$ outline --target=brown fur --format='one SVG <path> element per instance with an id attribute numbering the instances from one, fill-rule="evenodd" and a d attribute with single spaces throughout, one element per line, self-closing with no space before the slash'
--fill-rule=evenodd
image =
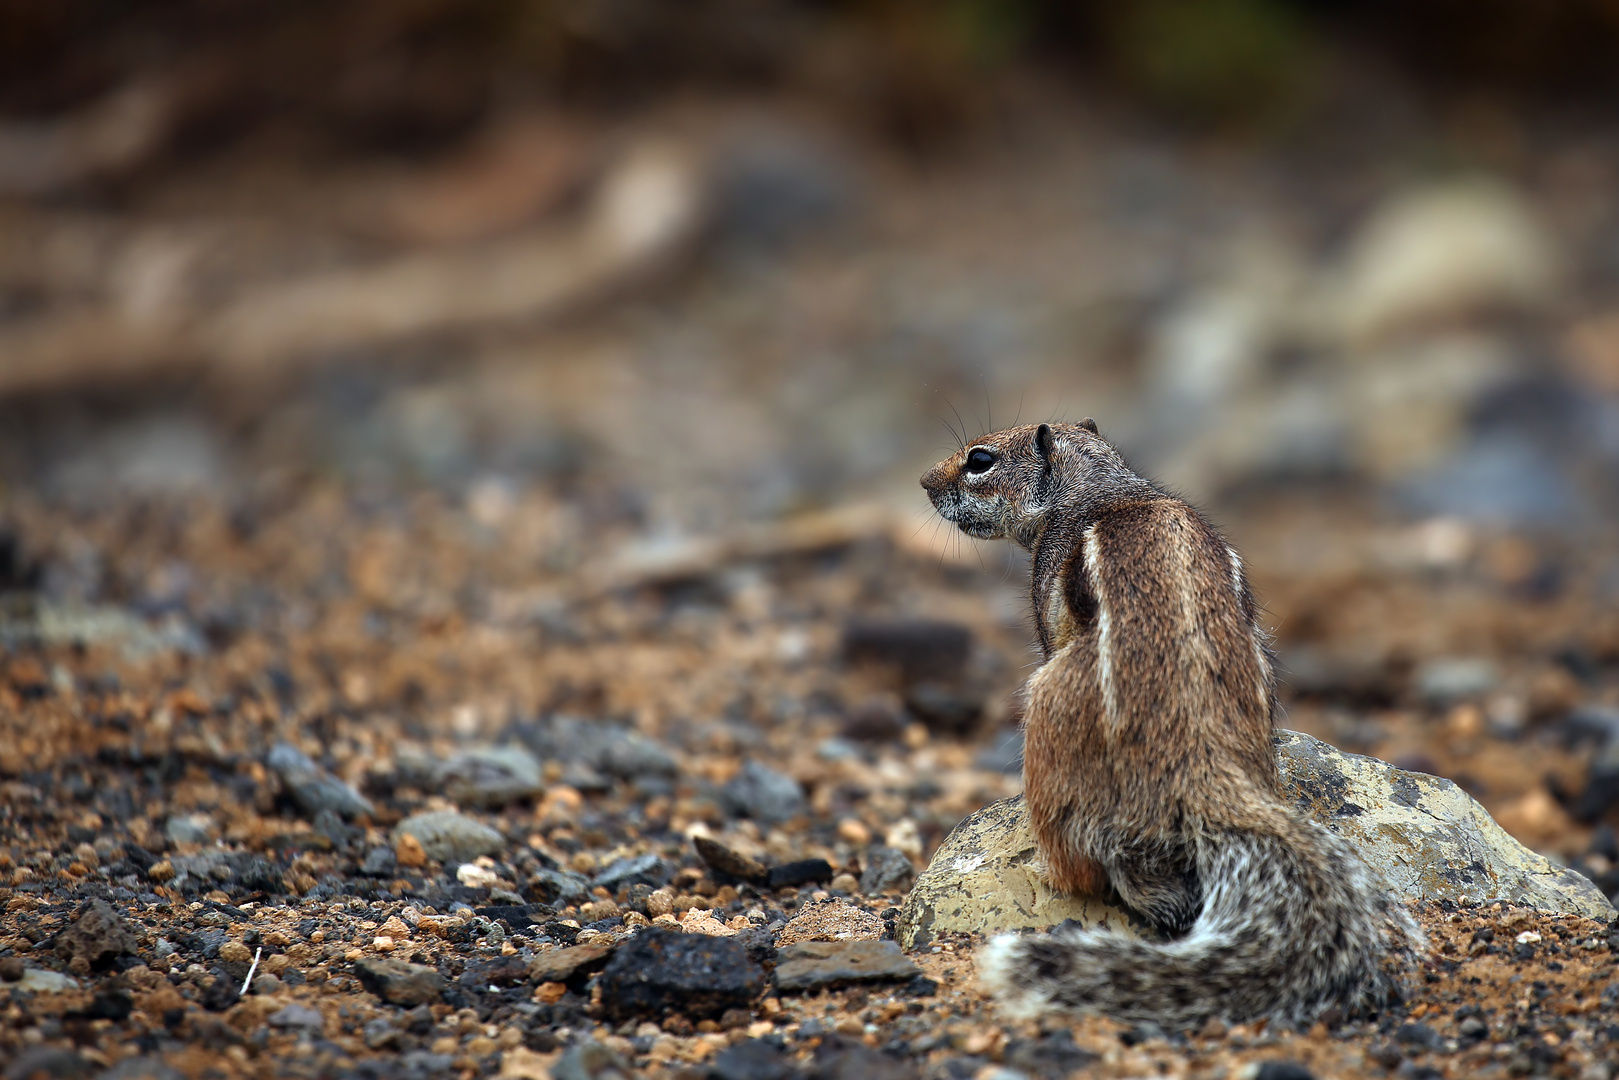
<path id="1" fill-rule="evenodd" d="M 1350 936 L 1277 985 L 1289 1008 L 1318 1007 L 1324 995 L 1370 995 L 1378 987 L 1372 926 L 1386 906 L 1339 844 L 1281 803 L 1271 731 L 1276 702 L 1271 660 L 1241 560 L 1199 511 L 1134 474 L 1088 419 L 1080 425 L 1026 426 L 984 436 L 929 471 L 921 482 L 942 514 L 973 536 L 1010 538 L 1032 552 L 1031 599 L 1044 662 L 1026 687 L 1024 793 L 1048 883 L 1061 891 L 1094 894 L 1109 888 L 1164 932 L 1183 935 L 1201 918 L 1214 918 L 1207 941 L 1264 940 L 1268 920 L 1285 917 L 1231 899 L 1269 874 L 1283 874 L 1268 886 L 1274 904 L 1296 895 L 1304 906 L 1288 926 L 1271 926 L 1282 952 L 1317 948 L 1298 934 Z M 1166 953 L 1163 980 L 1137 1001 L 1180 1000 L 1137 1015 L 1170 1015 L 1197 999 L 1175 981 L 1192 977 Z M 1056 964 L 1091 955 L 1106 945 L 1087 940 L 1058 947 Z M 1245 972 L 1253 957 L 1227 944 L 1226 960 Z M 1213 888 L 1226 888 L 1220 912 L 1206 913 L 1205 896 Z M 1064 1001 L 1062 989 L 1089 985 L 1077 976 L 1048 996 Z M 1271 851 L 1256 864 L 1250 852 Z"/>

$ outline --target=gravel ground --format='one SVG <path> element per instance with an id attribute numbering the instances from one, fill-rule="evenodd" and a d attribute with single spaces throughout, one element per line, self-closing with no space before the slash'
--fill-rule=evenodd
<path id="1" fill-rule="evenodd" d="M 975 989 L 971 940 L 945 941 L 906 961 L 888 938 L 910 875 L 966 813 L 1017 791 L 1014 691 L 1031 662 L 1018 573 L 875 514 L 824 515 L 678 550 L 641 545 L 633 516 L 601 492 L 534 489 L 505 498 L 388 497 L 314 483 L 241 502 L 152 501 L 74 513 L 16 499 L 7 528 L 0 715 L 0 1054 L 6 1079 L 29 1076 L 755 1077 L 1376 1076 L 1613 1075 L 1619 1004 L 1610 926 L 1498 906 L 1418 912 L 1436 946 L 1401 1008 L 1291 1032 L 1254 1025 L 1165 1033 L 1098 1021 L 1008 1024 Z M 1563 856 L 1613 890 L 1613 833 L 1579 803 L 1603 797 L 1598 741 L 1619 634 L 1582 551 L 1481 533 L 1439 550 L 1419 528 L 1369 526 L 1365 515 L 1292 507 L 1279 516 L 1256 506 L 1236 529 L 1291 660 L 1290 723 L 1347 746 L 1457 778 L 1527 843 Z M 72 603 L 74 574 L 93 576 L 101 607 Z"/>

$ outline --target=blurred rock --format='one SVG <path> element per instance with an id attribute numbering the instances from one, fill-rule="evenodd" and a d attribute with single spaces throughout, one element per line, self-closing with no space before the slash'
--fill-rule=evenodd
<path id="1" fill-rule="evenodd" d="M 929 729 L 939 733 L 961 736 L 971 732 L 982 714 L 984 703 L 980 694 L 935 682 L 925 681 L 912 686 L 905 695 L 905 704 Z"/>
<path id="2" fill-rule="evenodd" d="M 58 972 L 37 968 L 26 968 L 19 982 L 8 984 L 8 989 L 14 988 L 32 993 L 58 993 L 79 988 L 79 982 L 70 976 Z"/>
<path id="3" fill-rule="evenodd" d="M 798 1070 L 793 1060 L 780 1049 L 760 1039 L 751 1038 L 723 1050 L 710 1065 L 710 1074 L 714 1080 L 791 1080 L 798 1075 Z"/>
<path id="4" fill-rule="evenodd" d="M 392 959 L 365 958 L 355 964 L 354 973 L 366 989 L 388 1003 L 401 1006 L 414 1006 L 437 1002 L 446 984 L 444 977 L 434 969 L 425 966 Z"/>
<path id="5" fill-rule="evenodd" d="M 770 868 L 766 883 L 769 889 L 795 888 L 806 884 L 828 882 L 833 876 L 833 869 L 829 863 L 822 859 L 807 859 L 786 863 Z"/>
<path id="6" fill-rule="evenodd" d="M 667 883 L 673 875 L 675 869 L 657 855 L 650 854 L 616 859 L 598 872 L 592 879 L 592 885 L 616 893 L 619 889 L 641 884 L 657 888 Z"/>
<path id="7" fill-rule="evenodd" d="M 604 1044 L 593 1039 L 586 1039 L 568 1048 L 550 1071 L 551 1080 L 634 1080 L 636 1071 L 615 1052 Z"/>
<path id="8" fill-rule="evenodd" d="M 280 779 L 288 794 L 306 816 L 312 819 L 322 811 L 328 811 L 349 819 L 375 813 L 374 806 L 350 785 L 327 772 L 296 747 L 286 742 L 274 747 L 267 756 L 266 764 Z"/>
<path id="9" fill-rule="evenodd" d="M 721 789 L 720 796 L 723 807 L 732 815 L 748 817 L 764 823 L 778 823 L 786 821 L 804 812 L 806 808 L 804 793 L 797 781 L 755 760 L 749 760 Z"/>
<path id="10" fill-rule="evenodd" d="M 1497 898 L 1551 912 L 1610 920 L 1614 909 L 1590 881 L 1576 873 L 1560 869 L 1513 839 L 1474 800 L 1449 780 L 1401 771 L 1376 759 L 1347 754 L 1307 735 L 1279 730 L 1276 734 L 1284 793 L 1309 815 L 1345 839 L 1384 876 L 1395 897 L 1405 900 L 1444 900 L 1473 903 Z M 896 925 L 898 940 L 908 951 L 923 946 L 941 932 L 995 933 L 1003 930 L 1049 927 L 1070 917 L 1086 925 L 1104 924 L 1135 935 L 1132 916 L 1097 899 L 1054 895 L 1034 870 L 1036 850 L 1021 797 L 991 804 L 963 821 L 945 840 L 909 895 Z"/>
<path id="11" fill-rule="evenodd" d="M 1521 195 L 1503 184 L 1478 179 L 1398 193 L 1373 212 L 1352 241 L 1342 272 L 1327 298 L 1332 325 L 1351 339 L 1363 339 L 1440 318 L 1501 309 L 1534 309 L 1552 300 L 1563 276 L 1562 258 L 1556 240 L 1545 230 Z"/>
<path id="12" fill-rule="evenodd" d="M 89 1063 L 72 1050 L 46 1046 L 33 1046 L 20 1052 L 5 1065 L 4 1080 L 69 1080 L 88 1075 L 90 1068 Z"/>
<path id="13" fill-rule="evenodd" d="M 837 986 L 859 983 L 890 981 L 906 981 L 921 974 L 921 970 L 901 952 L 898 942 L 859 940 L 827 942 L 821 941 L 792 944 L 781 948 L 776 974 L 776 988 L 783 993 L 811 993 Z"/>
<path id="14" fill-rule="evenodd" d="M 270 1014 L 264 1021 L 272 1027 L 292 1030 L 304 1036 L 313 1037 L 323 1033 L 325 1025 L 324 1017 L 319 1010 L 295 1001 Z"/>
<path id="15" fill-rule="evenodd" d="M 902 711 L 889 701 L 881 698 L 875 698 L 865 702 L 850 711 L 843 722 L 842 733 L 847 739 L 869 742 L 885 742 L 897 740 L 904 734 L 906 721 Z"/>
<path id="16" fill-rule="evenodd" d="M 526 887 L 529 894 L 540 902 L 554 904 L 572 904 L 585 902 L 590 898 L 591 883 L 583 876 L 571 872 L 547 868 L 539 871 L 530 877 Z"/>
<path id="17" fill-rule="evenodd" d="M 815 1050 L 808 1080 L 914 1080 L 919 1074 L 911 1064 L 875 1050 L 857 1041 L 829 1033 L 822 1036 Z"/>
<path id="18" fill-rule="evenodd" d="M 205 813 L 171 816 L 165 824 L 165 834 L 174 844 L 201 845 L 218 838 L 219 832 L 217 823 Z"/>
<path id="19" fill-rule="evenodd" d="M 540 763 L 532 754 L 518 746 L 470 748 L 457 753 L 436 770 L 435 783 L 452 799 L 459 803 L 481 808 L 496 808 L 540 794 L 545 788 Z"/>
<path id="20" fill-rule="evenodd" d="M 732 938 L 686 933 L 654 927 L 644 930 L 619 947 L 600 980 L 603 1008 L 619 1021 L 639 1017 L 660 1019 L 675 1011 L 695 1020 L 718 1017 L 730 1008 L 749 1009 L 765 988 L 764 971 L 748 954 L 744 946 Z"/>
<path id="21" fill-rule="evenodd" d="M 844 628 L 843 653 L 850 662 L 889 665 L 896 667 L 907 682 L 929 679 L 950 680 L 960 676 L 968 660 L 972 642 L 971 630 L 960 624 L 928 620 L 908 620 L 892 622 L 853 621 Z"/>
<path id="22" fill-rule="evenodd" d="M 770 251 L 828 226 L 846 214 L 853 202 L 854 188 L 847 165 L 824 147 L 788 129 L 750 131 L 721 152 L 716 163 L 711 209 L 712 228 L 721 247 L 741 252 Z"/>
<path id="23" fill-rule="evenodd" d="M 906 854 L 891 847 L 873 846 L 866 851 L 860 882 L 860 892 L 866 896 L 875 896 L 906 893 L 915 881 L 915 868 Z"/>
<path id="24" fill-rule="evenodd" d="M 401 836 L 410 835 L 418 841 L 428 857 L 441 862 L 470 862 L 480 856 L 498 854 L 505 846 L 505 838 L 500 832 L 473 819 L 452 811 L 434 811 L 411 816 L 398 824 L 392 833 L 396 844 Z"/>
<path id="25" fill-rule="evenodd" d="M 1401 507 L 1418 516 L 1450 516 L 1499 525 L 1544 527 L 1572 523 L 1588 516 L 1583 495 L 1574 484 L 1565 466 L 1543 447 L 1516 437 L 1478 440 L 1464 445 L 1436 465 L 1394 484 L 1393 491 Z"/>
<path id="26" fill-rule="evenodd" d="M 1417 671 L 1415 681 L 1418 691 L 1425 700 L 1437 705 L 1446 706 L 1465 700 L 1481 698 L 1495 688 L 1499 677 L 1495 666 L 1491 661 L 1481 658 L 1445 658 L 1425 662 Z"/>
<path id="27" fill-rule="evenodd" d="M 698 836 L 693 838 L 694 847 L 701 859 L 718 875 L 723 875 L 722 880 L 732 880 L 762 885 L 768 878 L 769 870 L 765 865 L 756 860 L 737 852 L 706 837 Z"/>
<path id="28" fill-rule="evenodd" d="M 650 776 L 675 776 L 678 768 L 673 756 L 656 741 L 625 725 L 606 721 L 556 715 L 539 722 L 514 726 L 513 732 L 541 759 L 581 765 L 610 776 L 629 780 Z"/>

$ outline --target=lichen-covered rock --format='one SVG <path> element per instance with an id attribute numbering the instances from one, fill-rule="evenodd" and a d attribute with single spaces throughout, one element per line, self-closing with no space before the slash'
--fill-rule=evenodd
<path id="1" fill-rule="evenodd" d="M 1375 758 L 1348 754 L 1308 735 L 1282 730 L 1276 733 L 1283 792 L 1304 812 L 1350 842 L 1401 899 L 1467 902 L 1501 899 L 1551 912 L 1610 918 L 1614 910 L 1597 887 L 1578 873 L 1558 868 L 1508 835 L 1476 801 L 1447 779 L 1400 770 Z M 1035 868 L 1036 850 L 1021 797 L 990 804 L 960 823 L 946 839 L 908 897 L 896 924 L 899 941 L 908 951 L 926 944 L 941 932 L 995 933 L 1002 930 L 1047 927 L 1071 918 L 1086 925 L 1105 924 L 1133 935 L 1141 928 L 1132 915 L 1101 900 L 1056 894 L 1041 881 Z"/>

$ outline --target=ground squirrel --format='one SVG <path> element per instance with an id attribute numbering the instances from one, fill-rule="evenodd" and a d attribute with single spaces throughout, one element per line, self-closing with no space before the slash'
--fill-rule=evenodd
<path id="1" fill-rule="evenodd" d="M 1048 883 L 1065 892 L 1115 895 L 1161 933 L 1163 941 L 1138 941 L 1110 931 L 1063 927 L 1048 935 L 996 937 L 979 958 L 984 981 L 1015 1014 L 1074 1009 L 1181 1030 L 1207 1018 L 1308 1020 L 1330 1007 L 1373 1008 L 1396 990 L 1398 964 L 1422 944 L 1421 932 L 1344 843 L 1282 802 L 1271 732 L 1276 705 L 1271 657 L 1239 555 L 1197 510 L 1134 473 L 1088 418 L 1077 425 L 1028 425 L 980 437 L 929 471 L 920 481 L 940 513 L 972 537 L 1011 539 L 1032 553 L 1032 608 L 1044 661 L 1026 685 L 1024 783 L 1028 811 Z"/>

